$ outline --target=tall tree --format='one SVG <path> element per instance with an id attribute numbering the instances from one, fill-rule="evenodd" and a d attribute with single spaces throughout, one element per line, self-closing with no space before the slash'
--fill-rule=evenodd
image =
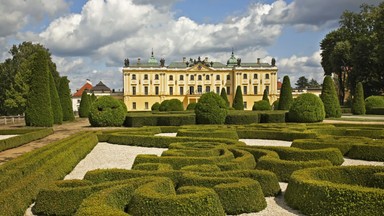
<path id="1" fill-rule="evenodd" d="M 364 97 L 364 93 L 362 83 L 360 82 L 358 82 L 356 88 L 355 93 L 353 97 L 352 104 L 352 108 L 351 110 L 354 115 L 364 115 L 366 112 Z"/>
<path id="2" fill-rule="evenodd" d="M 88 95 L 86 90 L 84 90 L 82 94 L 79 109 L 79 117 L 82 118 L 87 118 L 89 113 L 90 107 L 91 105 L 90 96 Z"/>
<path id="3" fill-rule="evenodd" d="M 239 87 L 238 85 L 236 91 L 232 106 L 235 110 L 244 110 L 244 106 L 243 97 L 241 89 L 240 85 Z"/>
<path id="4" fill-rule="evenodd" d="M 324 105 L 325 113 L 327 118 L 331 117 L 340 118 L 341 116 L 341 110 L 336 91 L 334 84 L 334 83 L 331 76 L 327 76 L 324 78 L 322 90 L 320 97 Z"/>
<path id="5" fill-rule="evenodd" d="M 63 118 L 63 113 L 59 97 L 55 81 L 54 80 L 52 73 L 48 72 L 49 80 L 50 93 L 51 101 L 51 108 L 52 106 L 54 124 L 62 124 Z"/>
<path id="6" fill-rule="evenodd" d="M 309 85 L 308 80 L 305 76 L 301 76 L 301 78 L 300 76 L 295 84 L 296 85 L 298 89 L 306 89 Z"/>
<path id="7" fill-rule="evenodd" d="M 53 123 L 53 118 L 50 93 L 49 84 L 48 64 L 46 56 L 43 51 L 39 50 L 33 55 L 31 69 L 31 75 L 30 90 L 27 101 L 25 116 L 26 125 L 29 126 L 52 127 Z"/>
<path id="8" fill-rule="evenodd" d="M 320 85 L 316 80 L 312 78 L 309 82 L 308 85 L 308 87 L 313 88 L 319 88 L 320 86 Z"/>
<path id="9" fill-rule="evenodd" d="M 221 90 L 221 94 L 220 95 L 224 100 L 226 102 L 228 109 L 229 107 L 229 102 L 225 88 L 222 88 Z"/>
<path id="10" fill-rule="evenodd" d="M 289 110 L 292 104 L 293 100 L 292 92 L 292 88 L 290 82 L 290 80 L 288 76 L 284 76 L 279 98 L 278 107 L 277 109 L 280 110 Z"/>
<path id="11" fill-rule="evenodd" d="M 61 104 L 63 112 L 63 121 L 73 121 L 75 118 L 73 112 L 72 104 L 71 95 L 69 87 L 69 81 L 66 76 L 60 78 L 59 91 L 58 91 Z"/>

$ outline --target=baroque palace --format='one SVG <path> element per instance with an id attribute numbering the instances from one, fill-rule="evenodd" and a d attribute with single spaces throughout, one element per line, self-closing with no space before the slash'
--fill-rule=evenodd
<path id="1" fill-rule="evenodd" d="M 156 102 L 160 103 L 165 100 L 178 99 L 182 102 L 185 109 L 191 102 L 198 102 L 199 98 L 203 93 L 212 91 L 220 94 L 222 88 L 225 88 L 229 100 L 231 104 L 235 95 L 237 86 L 241 87 L 245 110 L 251 110 L 254 102 L 261 100 L 265 89 L 267 89 L 271 103 L 278 98 L 277 85 L 277 69 L 274 58 L 270 63 L 262 63 L 259 58 L 254 62 L 242 63 L 240 58 L 236 58 L 233 52 L 226 64 L 211 61 L 207 58 L 189 59 L 188 61 L 185 57 L 179 62 L 173 62 L 166 66 L 164 58 L 159 61 L 154 57 L 153 50 L 152 54 L 147 62 L 143 62 L 139 57 L 135 64 L 131 64 L 129 59 L 125 59 L 123 70 L 124 101 L 129 111 L 140 111 L 151 110 L 151 106 Z"/>

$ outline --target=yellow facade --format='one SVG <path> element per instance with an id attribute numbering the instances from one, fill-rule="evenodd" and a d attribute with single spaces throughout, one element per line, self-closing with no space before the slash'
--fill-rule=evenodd
<path id="1" fill-rule="evenodd" d="M 269 90 L 269 98 L 271 102 L 275 101 L 278 97 L 277 90 L 277 68 L 274 64 L 260 63 L 259 59 L 254 63 L 248 63 L 234 62 L 234 56 L 232 52 L 232 59 L 228 60 L 227 65 L 217 62 L 209 62 L 206 57 L 204 61 L 199 60 L 189 61 L 175 62 L 166 67 L 164 63 L 157 65 L 154 61 L 153 53 L 149 63 L 142 64 L 139 58 L 136 64 L 130 65 L 127 63 L 123 69 L 124 89 L 124 101 L 129 111 L 149 111 L 154 103 L 175 98 L 181 100 L 185 108 L 192 102 L 198 102 L 199 98 L 203 93 L 211 91 L 220 94 L 222 88 L 226 89 L 228 99 L 232 105 L 237 86 L 241 86 L 245 108 L 247 110 L 251 110 L 254 102 L 261 100 L 265 88 Z"/>

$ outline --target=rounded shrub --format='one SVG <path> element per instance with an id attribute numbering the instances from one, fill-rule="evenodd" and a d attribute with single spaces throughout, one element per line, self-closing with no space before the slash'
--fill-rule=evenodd
<path id="1" fill-rule="evenodd" d="M 227 116 L 227 108 L 226 103 L 218 94 L 211 92 L 203 94 L 200 98 L 199 101 L 196 105 L 195 111 L 196 117 L 196 122 L 199 124 L 224 124 L 226 116 Z"/>
<path id="2" fill-rule="evenodd" d="M 91 125 L 96 127 L 109 126 L 121 126 L 123 123 L 125 119 L 126 114 L 126 110 L 123 106 L 122 103 L 112 97 L 108 96 L 103 96 L 99 98 L 91 105 L 89 116 L 89 121 Z"/>
<path id="3" fill-rule="evenodd" d="M 183 111 L 184 109 L 183 105 L 181 101 L 177 99 L 172 99 L 170 100 L 165 100 L 160 104 L 159 111 Z"/>
<path id="4" fill-rule="evenodd" d="M 258 101 L 254 103 L 252 110 L 271 110 L 271 107 L 268 101 L 264 100 L 260 100 L 262 101 Z"/>
<path id="5" fill-rule="evenodd" d="M 364 115 L 366 112 L 364 99 L 364 95 L 363 86 L 361 82 L 359 82 L 356 86 L 355 94 L 352 101 L 352 108 L 351 110 L 354 115 Z"/>
<path id="6" fill-rule="evenodd" d="M 195 102 L 193 102 L 189 104 L 188 105 L 186 109 L 187 110 L 194 110 L 196 106 L 197 103 Z"/>
<path id="7" fill-rule="evenodd" d="M 368 114 L 372 108 L 375 108 L 384 107 L 384 97 L 382 96 L 369 96 L 369 97 L 365 99 L 365 107 Z"/>
<path id="8" fill-rule="evenodd" d="M 320 97 L 324 105 L 324 106 L 326 117 L 331 117 L 340 118 L 341 116 L 341 108 L 338 99 L 336 91 L 333 80 L 332 80 L 331 76 L 327 76 L 324 78 L 323 85 L 321 95 Z"/>
<path id="9" fill-rule="evenodd" d="M 276 109 L 281 110 L 289 110 L 293 102 L 292 92 L 292 88 L 290 82 L 289 76 L 284 76 L 279 98 L 278 106 L 275 106 Z"/>
<path id="10" fill-rule="evenodd" d="M 162 101 L 159 107 L 159 111 L 165 111 L 169 108 L 168 107 L 169 100 L 166 100 Z"/>
<path id="11" fill-rule="evenodd" d="M 292 122 L 301 122 L 305 123 L 320 122 L 324 120 L 325 116 L 325 112 L 323 103 L 320 98 L 313 94 L 309 93 L 304 93 L 297 97 L 294 101 L 288 113 L 288 120 Z"/>
<path id="12" fill-rule="evenodd" d="M 160 106 L 161 106 L 159 102 L 157 102 L 153 104 L 151 108 L 152 111 L 159 111 Z"/>

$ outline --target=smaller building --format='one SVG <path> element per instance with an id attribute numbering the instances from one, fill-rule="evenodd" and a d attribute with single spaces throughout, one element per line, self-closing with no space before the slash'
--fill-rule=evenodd
<path id="1" fill-rule="evenodd" d="M 79 89 L 75 90 L 77 91 L 72 95 L 72 108 L 74 112 L 78 112 L 78 109 L 80 105 L 81 99 L 81 97 L 84 91 L 87 91 L 88 94 L 93 87 L 91 81 L 88 79 L 87 79 L 85 84 Z"/>
<path id="2" fill-rule="evenodd" d="M 94 94 L 96 96 L 110 96 L 111 94 L 111 89 L 105 85 L 101 80 L 97 85 L 91 88 L 90 92 Z"/>

